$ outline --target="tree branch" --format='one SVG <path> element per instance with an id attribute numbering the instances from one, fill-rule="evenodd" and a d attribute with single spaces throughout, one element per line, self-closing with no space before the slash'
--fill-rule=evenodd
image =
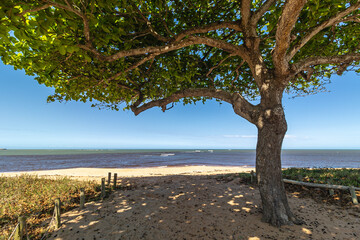
<path id="1" fill-rule="evenodd" d="M 50 4 L 46 4 L 37 8 L 26 10 L 20 13 L 19 15 L 22 16 L 26 14 L 27 13 L 35 12 L 47 9 L 48 8 L 52 6 Z"/>
<path id="2" fill-rule="evenodd" d="M 130 36 L 132 37 L 131 41 L 135 40 L 137 38 L 146 36 L 152 33 L 148 30 L 145 31 L 137 33 L 129 34 L 126 36 Z"/>
<path id="3" fill-rule="evenodd" d="M 154 37 L 160 41 L 165 42 L 167 42 L 171 39 L 169 38 L 161 36 L 158 32 L 155 31 L 155 30 L 152 26 L 151 22 L 144 16 L 140 10 L 135 4 L 131 4 L 141 16 L 143 20 L 147 25 L 151 33 Z"/>
<path id="4" fill-rule="evenodd" d="M 235 81 L 239 79 L 240 75 L 239 69 L 242 67 L 245 62 L 244 59 L 235 70 L 236 75 L 235 79 L 234 77 L 231 83 L 232 89 L 234 86 Z"/>
<path id="5" fill-rule="evenodd" d="M 344 18 L 343 20 L 337 22 L 336 24 L 342 22 L 353 22 L 360 23 L 360 14 L 356 15 Z"/>
<path id="6" fill-rule="evenodd" d="M 125 70 L 116 74 L 108 79 L 108 81 L 111 81 L 115 79 L 123 74 L 135 69 L 146 62 L 150 60 L 155 58 L 155 57 L 160 54 L 152 54 L 144 58 L 138 62 L 134 64 Z"/>
<path id="7" fill-rule="evenodd" d="M 167 109 L 166 106 L 171 103 L 175 102 L 181 99 L 188 97 L 206 97 L 215 98 L 232 104 L 235 112 L 236 113 L 251 122 L 255 122 L 258 110 L 256 106 L 255 106 L 250 103 L 238 93 L 231 94 L 231 93 L 222 90 L 203 88 L 201 89 L 188 89 L 174 93 L 170 96 L 163 99 L 158 100 L 154 100 L 139 106 L 143 102 L 143 97 L 139 95 L 139 99 L 131 106 L 131 110 L 137 115 L 144 111 L 154 107 L 160 107 L 164 111 Z"/>
<path id="8" fill-rule="evenodd" d="M 67 6 L 51 1 L 47 1 L 53 6 L 58 7 L 72 12 L 79 16 L 83 21 L 84 27 L 84 35 L 87 43 L 89 46 L 91 41 L 90 38 L 90 32 L 89 23 L 87 18 L 82 12 L 77 10 L 66 1 L 67 5 Z"/>
<path id="9" fill-rule="evenodd" d="M 189 36 L 188 38 L 178 42 L 173 43 L 163 46 L 149 46 L 151 47 L 132 49 L 119 52 L 110 56 L 100 56 L 100 58 L 110 62 L 115 61 L 121 58 L 129 56 L 133 56 L 147 54 L 155 54 L 159 55 L 165 53 L 183 48 L 189 46 L 197 44 L 202 44 L 221 49 L 225 51 L 233 53 L 241 57 L 246 60 L 250 60 L 247 50 L 242 46 L 236 46 L 227 42 L 206 37 Z M 81 48 L 89 50 L 99 56 L 99 53 L 92 50 L 85 46 L 80 46 Z"/>
<path id="10" fill-rule="evenodd" d="M 208 77 L 214 69 L 218 68 L 221 64 L 229 58 L 235 56 L 234 54 L 231 54 L 221 60 L 219 63 L 211 68 L 210 69 L 206 75 Z"/>
<path id="11" fill-rule="evenodd" d="M 360 61 L 360 53 L 353 53 L 355 54 L 338 55 L 334 56 L 322 57 L 312 57 L 301 61 L 292 65 L 291 69 L 293 73 L 292 75 L 296 75 L 310 66 L 322 65 L 327 64 L 342 64 L 355 61 Z"/>
<path id="12" fill-rule="evenodd" d="M 290 50 L 285 59 L 289 62 L 300 49 L 317 34 L 321 31 L 326 28 L 334 25 L 338 23 L 343 18 L 360 7 L 360 0 L 356 3 L 356 4 L 337 14 L 333 17 L 319 25 L 309 31 L 309 33 L 296 45 Z M 344 21 L 347 19 L 345 17 Z"/>
<path id="13" fill-rule="evenodd" d="M 232 29 L 239 32 L 243 31 L 242 26 L 241 28 L 239 22 L 235 21 L 236 22 L 219 22 L 211 24 L 204 26 L 202 26 L 184 31 L 177 35 L 174 40 L 176 42 L 181 40 L 186 37 L 194 34 L 205 33 L 223 28 L 227 28 Z"/>
<path id="14" fill-rule="evenodd" d="M 275 67 L 275 73 L 279 75 L 283 75 L 287 73 L 288 69 L 288 62 L 285 57 L 285 56 L 290 44 L 290 38 L 291 32 L 294 27 L 300 13 L 302 9 L 306 2 L 306 0 L 288 0 L 285 5 L 281 16 L 279 20 L 275 37 L 276 37 L 276 45 L 273 54 L 273 59 Z"/>
<path id="15" fill-rule="evenodd" d="M 94 48 L 92 46 L 86 45 L 78 45 L 76 46 L 82 49 L 90 52 L 94 54 L 98 59 L 102 61 L 106 61 L 108 59 L 106 59 L 107 57 L 103 55 Z"/>
<path id="16" fill-rule="evenodd" d="M 151 101 L 140 106 L 141 102 L 137 102 L 131 106 L 131 108 L 135 115 L 137 115 L 144 111 L 149 109 L 153 107 L 159 107 L 164 108 L 167 104 L 178 101 L 179 100 L 188 97 L 211 97 L 219 99 L 226 102 L 231 103 L 231 94 L 225 91 L 213 89 L 204 88 L 202 89 L 188 89 L 174 93 L 170 96 L 163 99 Z"/>
<path id="17" fill-rule="evenodd" d="M 251 19 L 251 26 L 256 26 L 258 22 L 265 13 L 265 12 L 269 10 L 269 8 L 277 1 L 275 0 L 267 0 L 253 15 Z"/>
<path id="18" fill-rule="evenodd" d="M 235 113 L 244 118 L 250 122 L 256 125 L 257 125 L 258 116 L 260 111 L 258 105 L 254 105 L 250 103 L 239 93 L 235 93 L 233 94 L 232 95 L 232 102 L 233 108 Z"/>
<path id="19" fill-rule="evenodd" d="M 174 33 L 171 32 L 167 24 L 164 19 L 161 18 L 161 20 L 167 33 L 170 35 L 168 36 L 174 36 Z"/>
<path id="20" fill-rule="evenodd" d="M 251 6 L 252 0 L 242 0 L 241 3 L 240 11 L 241 15 L 241 23 L 243 28 L 246 28 L 249 24 L 250 19 L 251 15 Z"/>
<path id="21" fill-rule="evenodd" d="M 43 1 L 48 3 L 44 5 L 36 8 L 23 11 L 20 15 L 23 15 L 27 13 L 41 11 L 53 6 L 54 7 L 58 7 L 58 8 L 66 10 L 72 12 L 81 18 L 82 18 L 84 26 L 84 35 L 87 43 L 89 44 L 90 42 L 90 33 L 89 24 L 87 19 L 85 15 L 79 11 L 73 8 L 68 2 L 69 1 L 65 1 L 67 5 L 65 5 L 55 2 L 49 0 L 45 0 Z"/>
<path id="22" fill-rule="evenodd" d="M 204 33 L 223 28 L 228 28 L 233 29 L 236 31 L 243 31 L 238 22 L 220 22 L 184 31 L 173 38 L 173 42 L 163 46 L 153 46 L 142 48 L 133 49 L 121 51 L 109 56 L 105 56 L 91 46 L 89 24 L 85 15 L 81 12 L 75 9 L 70 5 L 66 5 L 51 1 L 52 0 L 45 0 L 48 4 L 38 8 L 26 11 L 38 11 L 53 6 L 72 12 L 81 18 L 82 18 L 84 25 L 84 33 L 86 41 L 86 45 L 77 45 L 82 49 L 86 50 L 94 54 L 99 60 L 112 62 L 124 57 L 148 54 L 154 54 L 158 55 L 172 51 L 196 44 L 202 44 L 221 49 L 238 55 L 247 61 L 250 59 L 249 54 L 245 47 L 241 46 L 237 46 L 222 40 L 213 39 L 208 37 L 189 36 L 193 34 Z"/>

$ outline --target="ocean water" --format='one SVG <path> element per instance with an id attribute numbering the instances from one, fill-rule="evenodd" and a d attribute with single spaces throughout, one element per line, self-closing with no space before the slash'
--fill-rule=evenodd
<path id="1" fill-rule="evenodd" d="M 0 150 L 0 172 L 20 171 L 45 170 L 85 167 L 108 168 L 162 167 L 188 165 L 203 165 L 234 166 L 255 167 L 255 150 L 214 150 L 208 149 L 197 150 L 181 149 L 171 150 L 153 149 L 155 150 Z M 282 157 L 282 167 L 321 167 L 344 168 L 360 168 L 360 150 L 283 150 Z"/>

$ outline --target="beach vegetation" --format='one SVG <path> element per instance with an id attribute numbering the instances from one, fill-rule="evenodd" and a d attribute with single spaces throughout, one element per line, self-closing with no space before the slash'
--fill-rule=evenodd
<path id="1" fill-rule="evenodd" d="M 283 178 L 299 181 L 314 183 L 325 184 L 348 186 L 360 187 L 360 169 L 352 169 L 344 168 L 340 169 L 328 168 L 315 168 L 311 169 L 307 168 L 288 168 L 283 171 Z"/>
<path id="2" fill-rule="evenodd" d="M 283 179 L 288 179 L 292 180 L 312 183 L 336 185 L 360 187 L 360 169 L 346 168 L 287 168 L 282 170 Z M 218 180 L 227 181 L 231 181 L 235 178 L 240 178 L 242 183 L 251 184 L 251 180 L 252 178 L 251 173 L 243 172 L 243 173 L 220 175 L 216 177 Z"/>
<path id="3" fill-rule="evenodd" d="M 27 228 L 30 239 L 39 239 L 45 232 L 48 227 L 49 221 L 53 213 L 54 207 L 54 200 L 60 197 L 61 205 L 61 211 L 64 212 L 79 206 L 80 198 L 80 188 L 84 188 L 86 197 L 86 201 L 91 201 L 100 199 L 100 185 L 94 181 L 84 181 L 74 180 L 67 177 L 40 177 L 32 175 L 21 175 L 14 177 L 8 177 L 0 176 L 0 240 L 7 239 L 15 227 L 19 216 L 25 216 L 27 219 Z"/>
<path id="4" fill-rule="evenodd" d="M 298 0 L 278 1 L 274 0 L 212 1 L 198 0 L 188 1 L 166 0 L 161 1 L 89 0 L 59 0 L 49 1 L 12 0 L 0 2 L 0 55 L 3 62 L 25 70 L 26 74 L 33 75 L 39 83 L 55 89 L 55 93 L 49 97 L 47 101 L 92 101 L 94 106 L 115 109 L 130 109 L 135 115 L 157 106 L 163 111 L 169 110 L 176 104 L 187 104 L 215 99 L 230 104 L 236 113 L 258 128 L 256 158 L 256 176 L 261 195 L 264 221 L 276 226 L 299 223 L 289 207 L 281 174 L 281 149 L 287 126 L 282 100 L 284 92 L 297 96 L 312 94 L 323 91 L 331 76 L 349 71 L 360 72 L 359 28 L 360 0 Z"/>

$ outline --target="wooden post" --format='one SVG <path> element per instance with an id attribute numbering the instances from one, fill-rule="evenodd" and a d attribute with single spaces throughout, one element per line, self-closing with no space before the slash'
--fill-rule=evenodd
<path id="1" fill-rule="evenodd" d="M 351 186 L 350 188 L 349 186 L 349 190 L 351 194 L 353 204 L 357 205 L 358 203 L 358 201 L 357 196 L 355 192 L 354 186 Z"/>
<path id="2" fill-rule="evenodd" d="M 101 181 L 101 198 L 104 199 L 105 197 L 105 178 L 102 178 Z"/>
<path id="3" fill-rule="evenodd" d="M 56 198 L 55 201 L 55 209 L 54 207 L 55 215 L 55 229 L 56 229 L 60 228 L 61 222 L 61 214 L 60 210 L 61 204 L 60 198 Z"/>
<path id="4" fill-rule="evenodd" d="M 25 236 L 26 222 L 26 218 L 24 216 L 20 216 L 18 219 L 19 224 L 16 230 L 15 229 L 14 239 L 17 240 L 23 240 Z"/>
<path id="5" fill-rule="evenodd" d="M 334 195 L 334 189 L 330 188 L 329 191 L 329 195 L 332 196 Z M 327 181 L 327 184 L 330 185 L 330 181 Z"/>
<path id="6" fill-rule="evenodd" d="M 251 183 L 254 183 L 256 178 L 255 177 L 255 172 L 253 171 L 250 172 L 251 176 Z"/>
<path id="7" fill-rule="evenodd" d="M 84 208 L 85 200 L 85 195 L 84 188 L 80 188 L 80 209 L 83 209 Z"/>
<path id="8" fill-rule="evenodd" d="M 117 173 L 114 173 L 114 179 L 113 188 L 116 189 L 117 185 L 116 187 L 117 183 Z"/>
<path id="9" fill-rule="evenodd" d="M 107 186 L 110 186 L 111 180 L 111 172 L 109 172 L 108 175 L 108 179 Z"/>

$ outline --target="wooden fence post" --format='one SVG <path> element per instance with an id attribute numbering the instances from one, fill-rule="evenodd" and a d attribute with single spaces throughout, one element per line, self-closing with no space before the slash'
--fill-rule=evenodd
<path id="1" fill-rule="evenodd" d="M 329 194 L 330 196 L 334 196 L 335 192 L 334 193 L 334 189 L 330 188 L 329 190 Z M 327 184 L 329 185 L 332 183 L 329 181 L 327 181 Z"/>
<path id="2" fill-rule="evenodd" d="M 101 198 L 104 199 L 105 197 L 105 178 L 102 178 L 101 181 Z"/>
<path id="3" fill-rule="evenodd" d="M 15 240 L 23 240 L 23 239 L 25 235 L 24 232 L 25 234 L 26 224 L 26 218 L 24 216 L 20 216 L 18 219 L 19 224 L 15 232 L 14 237 Z"/>
<path id="4" fill-rule="evenodd" d="M 55 229 L 56 229 L 60 228 L 61 222 L 61 214 L 60 210 L 61 204 L 60 198 L 56 198 L 55 201 L 55 209 L 54 207 L 55 215 Z"/>
<path id="5" fill-rule="evenodd" d="M 117 185 L 117 173 L 114 173 L 114 179 L 113 188 L 116 189 Z"/>
<path id="6" fill-rule="evenodd" d="M 84 208 L 85 200 L 85 195 L 84 188 L 80 188 L 80 209 L 83 209 Z"/>
<path id="7" fill-rule="evenodd" d="M 350 186 L 349 189 L 349 190 L 351 194 L 353 204 L 357 205 L 358 203 L 358 201 L 357 196 L 355 191 L 354 186 Z"/>
<path id="8" fill-rule="evenodd" d="M 251 183 L 255 182 L 256 176 L 255 177 L 255 172 L 253 170 L 250 172 L 251 178 Z"/>
<path id="9" fill-rule="evenodd" d="M 110 186 L 111 180 L 111 172 L 109 172 L 108 175 L 108 179 L 107 186 Z"/>

